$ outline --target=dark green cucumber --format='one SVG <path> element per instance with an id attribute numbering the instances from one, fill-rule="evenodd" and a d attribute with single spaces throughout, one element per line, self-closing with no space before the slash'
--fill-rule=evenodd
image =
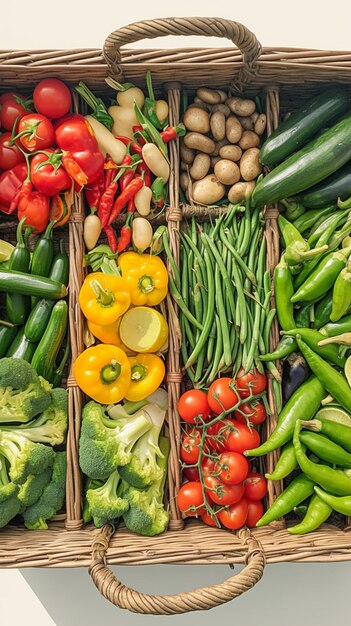
<path id="1" fill-rule="evenodd" d="M 35 305 L 30 314 L 25 325 L 25 335 L 28 340 L 39 342 L 44 333 L 50 318 L 51 312 L 55 303 L 52 299 L 41 298 Z M 63 251 L 55 256 L 50 273 L 49 278 L 63 284 L 67 285 L 68 281 L 69 267 L 69 260 L 67 254 Z"/>
<path id="2" fill-rule="evenodd" d="M 0 270 L 0 292 L 7 292 L 11 289 L 12 292 L 25 295 L 57 299 L 64 298 L 67 294 L 67 290 L 66 286 L 56 281 L 44 277 L 26 274 L 25 273 L 12 270 Z"/>
<path id="3" fill-rule="evenodd" d="M 326 178 L 316 185 L 307 190 L 299 197 L 304 206 L 308 207 L 312 207 L 316 209 L 325 206 L 331 202 L 336 202 L 338 199 L 345 200 L 351 196 L 351 162 L 348 163 Z"/>
<path id="4" fill-rule="evenodd" d="M 24 327 L 22 326 L 18 331 L 6 354 L 7 357 L 20 358 L 25 360 L 30 363 L 36 350 L 37 344 L 27 340 L 24 334 Z"/>
<path id="5" fill-rule="evenodd" d="M 291 114 L 265 141 L 260 151 L 260 158 L 262 165 L 271 166 L 279 164 L 288 156 L 303 146 L 315 135 L 321 130 L 335 121 L 339 117 L 346 112 L 349 106 L 349 98 L 345 91 L 340 91 L 336 90 L 332 92 L 325 92 L 308 100 L 299 110 Z"/>
<path id="6" fill-rule="evenodd" d="M 15 326 L 7 326 L 3 324 L 0 324 L 0 358 L 4 357 L 7 351 L 15 337 L 19 329 Z"/>
<path id="7" fill-rule="evenodd" d="M 53 260 L 54 254 L 53 233 L 54 221 L 50 222 L 42 236 L 38 240 L 33 252 L 31 264 L 31 273 L 38 276 L 48 277 L 49 275 Z"/>
<path id="8" fill-rule="evenodd" d="M 10 322 L 17 325 L 24 324 L 30 311 L 30 297 L 10 291 L 6 295 L 6 306 L 7 316 Z M 10 269 L 26 273 L 29 273 L 30 263 L 30 253 L 27 246 L 27 242 L 22 230 L 25 219 L 24 217 L 18 224 L 17 229 L 17 244 L 11 255 L 9 265 Z"/>
<path id="9" fill-rule="evenodd" d="M 263 206 L 298 194 L 326 178 L 351 159 L 351 113 L 345 116 L 332 127 L 291 156 L 265 176 L 256 186 L 251 197 L 253 206 Z"/>
<path id="10" fill-rule="evenodd" d="M 55 304 L 51 314 L 50 319 L 45 331 L 36 349 L 31 361 L 32 365 L 39 375 L 43 377 L 50 382 L 53 378 L 56 358 L 62 343 L 64 337 L 66 333 L 68 318 L 68 307 L 65 300 L 61 300 Z"/>

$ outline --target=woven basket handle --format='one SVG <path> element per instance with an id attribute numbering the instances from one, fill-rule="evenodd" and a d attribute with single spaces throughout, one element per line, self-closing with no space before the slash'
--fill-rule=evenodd
<path id="1" fill-rule="evenodd" d="M 114 532 L 114 528 L 109 525 L 105 525 L 94 539 L 92 549 L 92 562 L 89 568 L 89 573 L 95 585 L 102 595 L 113 604 L 119 608 L 128 610 L 135 613 L 144 614 L 165 615 L 180 614 L 197 610 L 206 610 L 223 604 L 239 596 L 250 589 L 261 579 L 265 565 L 265 558 L 261 545 L 254 538 L 248 529 L 242 529 L 238 534 L 242 542 L 247 545 L 246 566 L 236 575 L 221 583 L 208 587 L 199 588 L 189 592 L 166 596 L 144 594 L 123 585 L 106 566 L 106 554 L 110 539 Z"/>
<path id="2" fill-rule="evenodd" d="M 193 17 L 182 18 L 178 17 L 164 18 L 136 22 L 115 31 L 108 36 L 103 47 L 103 55 L 109 67 L 109 74 L 118 80 L 122 81 L 121 59 L 120 48 L 124 45 L 135 42 L 141 39 L 153 39 L 159 37 L 172 35 L 179 36 L 207 36 L 228 38 L 239 48 L 243 56 L 243 63 L 233 84 L 232 88 L 241 91 L 257 73 L 257 60 L 261 52 L 261 45 L 252 32 L 240 23 L 221 18 Z"/>

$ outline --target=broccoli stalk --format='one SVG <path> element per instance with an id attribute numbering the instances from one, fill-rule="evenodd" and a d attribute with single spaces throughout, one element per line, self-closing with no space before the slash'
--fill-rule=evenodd
<path id="1" fill-rule="evenodd" d="M 162 456 L 158 457 L 158 463 L 162 472 L 162 477 L 153 483 L 148 489 L 141 491 L 133 487 L 127 486 L 122 496 L 128 500 L 130 507 L 123 515 L 123 519 L 128 529 L 133 532 L 147 536 L 153 536 L 161 533 L 165 531 L 167 527 L 169 519 L 169 513 L 165 510 L 163 502 L 164 489 L 167 470 L 167 463 L 169 452 L 169 439 L 160 436 L 160 448 Z"/>
<path id="2" fill-rule="evenodd" d="M 19 487 L 10 481 L 8 475 L 6 467 L 6 462 L 4 457 L 0 454 L 0 529 L 5 526 L 21 511 L 22 505 L 17 496 L 18 495 Z"/>
<path id="3" fill-rule="evenodd" d="M 0 422 L 27 422 L 47 408 L 51 401 L 50 386 L 40 377 L 37 374 L 30 364 L 21 359 L 9 357 L 0 359 Z"/>
<path id="4" fill-rule="evenodd" d="M 137 442 L 132 450 L 132 457 L 129 463 L 118 468 L 118 470 L 123 480 L 133 487 L 140 489 L 144 489 L 156 481 L 161 479 L 163 474 L 162 468 L 158 464 L 157 459 L 163 455 L 158 445 L 159 436 L 165 418 L 166 412 L 155 404 L 147 404 L 144 409 L 150 417 L 153 425 Z"/>
<path id="5" fill-rule="evenodd" d="M 17 484 L 23 484 L 31 473 L 34 475 L 40 474 L 48 468 L 53 465 L 55 454 L 54 450 L 50 447 L 40 443 L 34 443 L 25 437 L 21 435 L 21 431 L 5 431 L 0 429 L 0 452 L 8 461 L 10 465 L 9 474 L 11 481 Z"/>
<path id="6" fill-rule="evenodd" d="M 101 486 L 96 488 L 91 488 L 87 490 L 86 497 L 95 526 L 98 528 L 102 527 L 106 523 L 111 522 L 122 516 L 129 507 L 128 501 L 117 494 L 118 487 L 121 481 L 119 474 L 116 469 L 109 477 L 105 483 Z"/>
<path id="7" fill-rule="evenodd" d="M 126 465 L 131 459 L 133 447 L 137 441 L 152 425 L 146 411 L 140 411 L 134 415 L 118 419 L 111 419 L 106 415 L 104 407 L 91 400 L 83 407 L 82 422 L 79 449 L 79 456 L 80 466 L 85 475 L 91 478 L 105 480 L 111 475 L 118 466 Z"/>
<path id="8" fill-rule="evenodd" d="M 54 453 L 55 457 L 53 466 L 51 479 L 49 483 L 44 489 L 42 494 L 37 502 L 27 508 L 23 513 L 23 518 L 26 528 L 31 529 L 48 529 L 47 520 L 51 519 L 63 506 L 65 495 L 66 474 L 67 464 L 65 451 Z"/>

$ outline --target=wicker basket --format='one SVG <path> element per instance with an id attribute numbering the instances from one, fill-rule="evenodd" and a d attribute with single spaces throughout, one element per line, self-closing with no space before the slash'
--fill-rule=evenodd
<path id="1" fill-rule="evenodd" d="M 99 591 L 116 606 L 140 613 L 171 614 L 212 608 L 238 596 L 258 582 L 267 563 L 290 561 L 300 562 L 339 561 L 351 559 L 351 542 L 348 519 L 342 527 L 330 524 L 307 536 L 293 537 L 286 532 L 284 520 L 250 532 L 246 528 L 236 533 L 208 527 L 196 521 L 185 524 L 177 508 L 175 497 L 180 484 L 179 452 L 180 424 L 175 408 L 180 394 L 182 379 L 180 364 L 180 334 L 174 305 L 169 297 L 167 304 L 170 326 L 167 382 L 169 394 L 169 412 L 168 425 L 171 441 L 168 493 L 171 518 L 168 532 L 154 538 L 135 536 L 122 527 L 115 532 L 109 524 L 99 531 L 91 526 L 83 528 L 81 517 L 81 478 L 78 465 L 78 442 L 83 398 L 72 376 L 68 377 L 70 416 L 69 433 L 67 445 L 68 463 L 66 514 L 52 523 L 48 531 L 29 532 L 20 527 L 8 527 L 0 532 L 0 567 L 87 567 Z M 333 83 L 351 84 L 351 52 L 336 52 L 316 50 L 262 48 L 254 36 L 244 25 L 219 18 L 166 18 L 135 23 L 112 33 L 107 39 L 103 50 L 4 51 L 0 53 L 0 80 L 2 88 L 30 89 L 41 77 L 56 76 L 71 84 L 83 80 L 98 92 L 106 92 L 106 74 L 145 86 L 145 72 L 150 68 L 156 88 L 168 94 L 171 125 L 179 121 L 181 89 L 184 85 L 190 92 L 200 85 L 222 87 L 247 94 L 260 93 L 265 99 L 269 133 L 279 124 L 280 112 L 297 105 L 313 92 Z M 106 566 L 106 558 L 110 564 L 155 564 L 159 563 L 220 564 L 247 563 L 240 573 L 220 584 L 173 596 L 146 595 L 123 586 Z M 69 227 L 70 275 L 70 325 L 73 360 L 83 349 L 83 326 L 77 296 L 83 277 L 82 268 L 83 243 L 82 236 L 83 205 L 81 197 L 77 196 Z M 171 34 L 219 36 L 232 40 L 236 48 L 119 51 L 122 46 L 144 38 L 154 38 Z M 177 143 L 171 143 L 170 205 L 166 215 L 174 257 L 179 260 L 179 232 L 182 216 L 188 209 L 179 205 L 179 153 Z M 276 207 L 267 207 L 265 212 L 267 245 L 267 266 L 272 271 L 278 259 L 279 243 Z M 270 380 L 269 394 L 272 416 L 267 427 L 267 435 L 274 428 L 276 416 Z M 282 484 L 270 483 L 267 505 L 281 492 Z M 275 324 L 271 334 L 271 348 L 277 344 L 279 330 Z M 266 470 L 271 470 L 277 459 L 274 452 L 266 461 Z M 84 113 L 83 105 L 75 98 L 74 107 Z"/>

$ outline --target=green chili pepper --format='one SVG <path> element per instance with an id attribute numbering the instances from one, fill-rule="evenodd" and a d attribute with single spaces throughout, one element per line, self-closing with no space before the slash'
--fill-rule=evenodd
<path id="1" fill-rule="evenodd" d="M 328 236 L 328 240 L 341 222 L 344 223 L 349 212 L 350 211 L 337 211 L 332 214 L 325 217 L 316 227 L 311 230 L 308 240 L 309 245 L 312 246 L 316 245 L 320 237 L 326 232 Z"/>
<path id="2" fill-rule="evenodd" d="M 322 209 L 312 209 L 308 211 L 295 220 L 294 221 L 294 226 L 299 230 L 300 234 L 302 234 L 310 229 L 327 215 L 334 211 L 336 207 L 334 206 L 329 206 Z"/>
<path id="3" fill-rule="evenodd" d="M 351 468 L 351 455 L 347 452 L 339 445 L 332 441 L 324 435 L 313 432 L 302 431 L 300 434 L 300 440 L 307 448 L 321 459 L 330 463 L 349 469 Z"/>
<path id="4" fill-rule="evenodd" d="M 291 534 L 302 535 L 313 531 L 319 528 L 331 515 L 333 508 L 328 504 L 316 493 L 311 498 L 306 514 L 302 521 L 298 524 L 292 527 L 287 528 L 287 531 Z M 315 487 L 315 491 L 320 488 Z"/>
<path id="5" fill-rule="evenodd" d="M 319 248 L 310 249 L 309 243 L 303 238 L 298 229 L 281 215 L 279 215 L 278 220 L 279 227 L 283 237 L 286 248 L 284 256 L 288 265 L 294 266 L 298 265 L 302 262 L 320 255 L 328 249 L 327 245 L 322 246 Z"/>
<path id="6" fill-rule="evenodd" d="M 351 246 L 342 250 L 336 252 L 332 252 L 325 256 L 303 284 L 291 298 L 291 302 L 307 301 L 311 302 L 320 298 L 333 286 L 336 278 L 345 265 L 348 257 L 351 253 Z"/>
<path id="7" fill-rule="evenodd" d="M 153 143 L 155 143 L 165 157 L 168 159 L 167 154 L 167 148 L 157 128 L 151 123 L 149 119 L 147 119 L 138 106 L 136 102 L 134 102 L 134 110 L 136 114 L 138 120 L 142 127 L 148 134 Z"/>
<path id="8" fill-rule="evenodd" d="M 294 337 L 288 335 L 284 335 L 278 344 L 274 352 L 269 352 L 258 357 L 262 361 L 266 362 L 267 361 L 281 360 L 288 356 L 297 350 L 297 343 Z M 296 326 L 299 328 L 308 326 L 310 319 L 310 311 L 311 305 L 308 304 L 301 307 L 297 312 L 295 316 L 296 322 Z"/>
<path id="9" fill-rule="evenodd" d="M 312 350 L 323 358 L 341 368 L 343 368 L 347 359 L 339 355 L 339 348 L 335 345 L 330 345 L 320 346 L 319 341 L 323 340 L 324 336 L 317 330 L 308 328 L 297 328 L 285 332 L 287 334 L 296 337 L 298 334 L 301 338 Z"/>
<path id="10" fill-rule="evenodd" d="M 313 373 L 317 376 L 324 388 L 342 406 L 349 412 L 351 412 L 351 392 L 350 387 L 344 376 L 334 369 L 330 364 L 325 361 L 318 355 L 297 335 L 297 341 L 299 348 Z"/>
<path id="11" fill-rule="evenodd" d="M 297 468 L 298 464 L 296 459 L 295 450 L 292 442 L 290 441 L 284 445 L 281 451 L 280 456 L 275 466 L 274 471 L 270 474 L 266 473 L 265 476 L 267 479 L 274 480 L 281 480 L 285 478 Z"/>
<path id="12" fill-rule="evenodd" d="M 317 486 L 314 487 L 315 491 L 318 496 L 321 499 L 335 511 L 347 516 L 351 516 L 351 498 L 349 495 L 338 497 L 329 493 L 327 493 Z"/>
<path id="13" fill-rule="evenodd" d="M 283 330 L 289 330 L 288 326 L 291 328 L 296 326 L 294 318 L 293 305 L 291 300 L 294 291 L 292 278 L 290 270 L 285 258 L 284 253 L 274 271 L 274 279 L 275 299 L 278 319 L 280 325 Z"/>
<path id="14" fill-rule="evenodd" d="M 315 328 L 320 330 L 322 326 L 326 325 L 329 321 L 330 315 L 332 308 L 332 292 L 330 289 L 324 297 L 315 304 L 314 312 L 315 316 L 314 323 Z"/>
<path id="15" fill-rule="evenodd" d="M 295 449 L 296 458 L 302 472 L 318 485 L 335 495 L 351 495 L 351 478 L 349 478 L 343 470 L 333 468 L 323 464 L 317 464 L 313 462 L 308 458 L 303 450 L 300 438 L 301 421 L 297 420 L 294 431 L 293 441 Z"/>
<path id="16" fill-rule="evenodd" d="M 289 441 L 293 435 L 295 424 L 298 419 L 311 419 L 319 408 L 323 398 L 327 395 L 318 379 L 312 375 L 308 380 L 303 383 L 291 396 L 284 407 L 279 416 L 277 424 L 267 441 L 257 448 L 250 450 L 244 451 L 245 456 L 261 456 L 278 448 Z"/>
<path id="17" fill-rule="evenodd" d="M 288 199 L 282 200 L 279 202 L 284 206 L 285 210 L 284 212 L 286 216 L 289 221 L 294 221 L 306 212 L 306 208 L 297 200 L 292 198 Z"/>
<path id="18" fill-rule="evenodd" d="M 317 433 L 321 433 L 327 437 L 333 442 L 337 443 L 349 453 L 351 453 L 351 428 L 347 425 L 326 419 L 320 420 L 318 418 L 308 421 L 302 421 L 301 423 L 303 427 Z"/>
<path id="19" fill-rule="evenodd" d="M 162 177 L 157 177 L 153 182 L 151 186 L 152 194 L 152 201 L 155 207 L 159 208 L 163 208 L 166 200 L 167 192 L 167 188 Z"/>
<path id="20" fill-rule="evenodd" d="M 296 477 L 276 499 L 271 506 L 255 525 L 258 527 L 266 525 L 282 517 L 291 511 L 304 500 L 313 494 L 315 483 L 304 474 L 302 473 Z"/>
<path id="21" fill-rule="evenodd" d="M 334 284 L 332 300 L 332 311 L 330 315 L 330 320 L 334 322 L 338 321 L 347 311 L 351 302 L 351 263 L 349 262 L 347 266 L 340 272 Z"/>

